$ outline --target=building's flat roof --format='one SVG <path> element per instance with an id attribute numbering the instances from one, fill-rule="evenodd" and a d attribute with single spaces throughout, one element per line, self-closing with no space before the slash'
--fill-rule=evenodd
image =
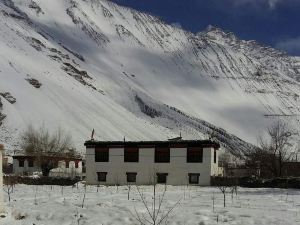
<path id="1" fill-rule="evenodd" d="M 214 141 L 210 140 L 177 140 L 157 141 L 105 141 L 87 140 L 84 145 L 87 147 L 107 147 L 114 148 L 135 147 L 143 148 L 164 147 L 181 148 L 192 147 L 212 147 L 216 149 L 220 149 L 220 144 Z"/>
<path id="2" fill-rule="evenodd" d="M 60 156 L 40 156 L 43 158 L 51 159 L 66 160 L 78 160 L 82 161 L 82 158 L 78 157 L 74 157 Z M 17 155 L 13 155 L 12 158 L 15 159 L 33 159 L 37 157 L 33 155 L 23 155 L 19 154 Z"/>

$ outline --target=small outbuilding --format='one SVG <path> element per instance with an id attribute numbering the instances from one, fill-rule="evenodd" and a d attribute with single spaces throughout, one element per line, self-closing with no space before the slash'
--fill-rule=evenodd
<path id="1" fill-rule="evenodd" d="M 73 177 L 82 176 L 82 158 L 77 157 L 71 158 L 73 157 L 43 156 L 43 159 L 49 161 L 53 162 L 54 166 L 53 165 L 54 168 L 50 171 L 49 175 L 51 176 L 60 177 Z M 16 175 L 30 175 L 36 172 L 40 172 L 41 168 L 37 159 L 38 158 L 34 156 L 18 154 L 13 156 L 13 173 Z"/>

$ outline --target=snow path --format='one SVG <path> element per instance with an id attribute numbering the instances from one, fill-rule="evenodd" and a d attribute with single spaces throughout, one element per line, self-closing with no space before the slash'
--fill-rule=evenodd
<path id="1" fill-rule="evenodd" d="M 80 184 L 79 187 L 66 187 L 62 188 L 58 186 L 39 186 L 17 185 L 12 194 L 12 201 L 8 205 L 8 217 L 0 220 L 0 225 L 19 225 L 23 224 L 48 225 L 55 225 L 59 224 L 64 225 L 78 224 L 78 218 L 80 218 L 79 224 L 83 225 L 101 224 L 105 225 L 112 224 L 139 224 L 130 213 L 134 213 L 134 207 L 140 213 L 146 213 L 135 187 L 131 187 L 130 200 L 127 200 L 127 186 L 113 187 L 100 186 L 97 193 L 97 187 L 93 186 L 87 186 L 86 197 L 83 208 L 81 208 L 84 192 L 84 187 Z M 227 193 L 227 207 L 223 208 L 223 198 L 218 189 L 211 187 L 182 187 L 167 186 L 167 190 L 163 206 L 163 210 L 168 210 L 181 198 L 180 204 L 174 210 L 169 217 L 169 224 L 193 224 L 210 225 L 217 224 L 240 225 L 265 225 L 273 224 L 280 225 L 291 225 L 300 223 L 300 190 L 266 189 L 254 189 L 238 188 L 238 195 L 231 198 L 231 194 Z M 152 187 L 142 186 L 141 191 L 150 203 L 152 195 Z M 212 200 L 213 192 L 215 197 L 215 210 L 213 213 Z M 161 194 L 164 186 L 158 186 L 158 193 Z"/>

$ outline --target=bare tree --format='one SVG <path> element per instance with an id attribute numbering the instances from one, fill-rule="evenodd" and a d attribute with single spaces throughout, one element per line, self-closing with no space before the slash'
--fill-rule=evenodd
<path id="1" fill-rule="evenodd" d="M 225 208 L 226 206 L 226 194 L 228 190 L 231 190 L 232 194 L 236 189 L 237 191 L 237 183 L 235 179 L 228 177 L 215 177 L 214 181 L 214 185 L 220 190 L 223 195 L 223 204 Z"/>
<path id="2" fill-rule="evenodd" d="M 221 192 L 222 192 L 223 196 L 223 204 L 225 208 L 226 206 L 226 192 L 227 188 L 228 188 L 230 187 L 223 185 L 225 186 L 221 185 L 219 186 L 218 187 Z"/>
<path id="3" fill-rule="evenodd" d="M 130 200 L 130 197 L 131 185 L 130 183 L 127 184 L 128 190 L 127 195 L 127 199 Z"/>
<path id="4" fill-rule="evenodd" d="M 84 205 L 84 204 L 86 196 L 87 186 L 88 185 L 84 184 L 84 193 L 82 203 L 81 207 L 82 206 L 83 209 Z"/>
<path id="5" fill-rule="evenodd" d="M 293 155 L 292 150 L 292 146 L 293 136 L 295 136 L 290 127 L 284 121 L 278 120 L 271 125 L 267 130 L 267 138 L 259 137 L 259 142 L 260 148 L 254 154 L 254 158 L 255 162 L 266 168 L 272 175 L 278 177 L 282 176 L 282 170 L 284 163 L 290 160 Z"/>
<path id="6" fill-rule="evenodd" d="M 213 213 L 215 210 L 215 192 L 213 192 L 212 199 L 212 203 Z"/>
<path id="7" fill-rule="evenodd" d="M 231 199 L 233 200 L 234 192 L 237 197 L 238 191 L 238 187 L 236 178 L 233 183 L 232 181 L 232 186 L 230 188 L 231 195 Z"/>
<path id="8" fill-rule="evenodd" d="M 167 190 L 167 186 L 165 185 L 163 192 L 159 195 L 156 188 L 157 186 L 155 182 L 153 184 L 153 189 L 152 202 L 148 201 L 147 200 L 145 196 L 141 191 L 141 190 L 137 185 L 137 190 L 140 198 L 146 210 L 145 214 L 137 212 L 136 207 L 135 210 L 135 215 L 132 214 L 135 219 L 142 225 L 150 224 L 151 225 L 156 225 L 167 224 L 168 222 L 168 218 L 170 214 L 179 203 L 180 203 L 181 199 L 180 199 L 172 206 L 167 210 L 163 210 L 163 204 L 165 199 L 165 195 Z"/>
<path id="9" fill-rule="evenodd" d="M 116 187 L 116 191 L 118 194 L 120 183 L 119 178 L 119 174 L 117 173 L 116 172 L 114 179 L 114 180 Z"/>
<path id="10" fill-rule="evenodd" d="M 4 184 L 5 188 L 3 190 L 7 193 L 9 202 L 11 201 L 11 193 L 13 193 L 14 187 L 17 182 L 17 179 L 13 176 L 7 176 L 6 175 Z"/>
<path id="11" fill-rule="evenodd" d="M 45 127 L 41 127 L 38 129 L 33 128 L 32 126 L 28 126 L 28 127 L 25 131 L 22 136 L 22 147 L 27 155 L 34 156 L 37 163 L 41 168 L 42 172 L 44 176 L 48 176 L 51 170 L 57 166 L 57 161 L 52 157 L 75 157 L 76 153 L 72 145 L 71 137 L 65 133 L 62 129 L 57 129 L 55 133 L 50 133 Z"/>
<path id="12" fill-rule="evenodd" d="M 10 203 L 11 200 L 11 194 L 13 189 L 13 185 L 9 184 L 6 184 L 5 187 L 7 187 L 3 190 L 7 193 L 9 201 Z"/>

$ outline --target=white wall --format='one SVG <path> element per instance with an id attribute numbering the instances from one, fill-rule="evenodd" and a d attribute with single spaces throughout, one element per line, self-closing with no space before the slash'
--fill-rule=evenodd
<path id="1" fill-rule="evenodd" d="M 77 176 L 81 176 L 82 174 L 82 161 L 78 162 L 78 168 L 75 167 L 75 163 L 74 161 L 70 161 L 69 164 L 69 168 L 66 168 L 66 162 L 64 161 L 59 161 L 58 164 L 58 168 L 52 169 L 49 175 L 49 176 L 58 177 L 69 177 L 73 178 Z"/>
<path id="2" fill-rule="evenodd" d="M 27 173 L 32 173 L 37 171 L 41 171 L 40 170 L 34 163 L 34 167 L 29 167 L 28 164 L 28 160 L 25 160 L 24 163 L 24 167 L 19 167 L 19 160 L 14 158 L 13 161 L 13 173 L 17 175 L 21 175 L 26 172 Z"/>
<path id="3" fill-rule="evenodd" d="M 186 148 L 170 148 L 170 163 L 154 163 L 155 148 L 139 148 L 139 162 L 124 162 L 124 148 L 109 148 L 109 162 L 95 162 L 95 148 L 87 148 L 86 153 L 86 182 L 89 184 L 98 184 L 97 177 L 97 172 L 107 172 L 107 182 L 100 182 L 103 184 L 113 185 L 118 184 L 123 185 L 127 184 L 126 179 L 126 172 L 137 172 L 137 180 L 136 184 L 148 184 L 152 183 L 154 178 L 156 179 L 156 173 L 168 173 L 167 180 L 167 184 L 174 185 L 183 185 L 188 183 L 188 173 L 200 173 L 199 181 L 199 185 L 210 185 L 210 177 L 215 174 L 217 174 L 218 160 L 214 165 L 213 160 L 213 148 L 203 148 L 203 163 L 186 163 L 186 156 L 187 152 Z"/>
<path id="4" fill-rule="evenodd" d="M 216 162 L 214 162 L 214 150 L 215 149 L 211 148 L 211 175 L 214 176 L 218 176 L 219 174 L 218 160 L 219 152 L 220 151 L 216 150 Z"/>
<path id="5" fill-rule="evenodd" d="M 75 168 L 75 163 L 74 161 L 70 161 L 69 164 L 69 168 L 65 168 L 66 164 L 65 162 L 60 161 L 59 164 L 60 171 L 56 171 L 50 172 L 50 177 L 51 175 L 55 176 L 68 177 L 71 175 L 81 175 L 82 173 L 82 164 L 81 160 L 78 164 L 78 168 Z M 30 174 L 34 172 L 41 171 L 40 167 L 37 166 L 35 162 L 34 163 L 34 167 L 29 167 L 28 164 L 28 160 L 25 159 L 24 163 L 24 167 L 19 167 L 19 163 L 18 159 L 13 159 L 13 173 L 17 175 L 21 175 L 25 173 L 29 173 Z"/>

